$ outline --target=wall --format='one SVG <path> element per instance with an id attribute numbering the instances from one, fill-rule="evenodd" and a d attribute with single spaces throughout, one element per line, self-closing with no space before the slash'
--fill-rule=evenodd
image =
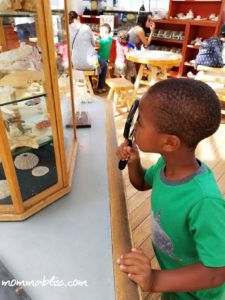
<path id="1" fill-rule="evenodd" d="M 117 6 L 118 6 L 122 7 L 125 11 L 125 9 L 128 10 L 128 6 L 130 10 L 134 10 L 135 11 L 139 10 L 140 6 L 143 4 L 144 4 L 146 11 L 158 10 L 162 9 L 164 10 L 168 10 L 169 4 L 169 0 L 144 0 L 140 1 L 134 0 L 127 0 L 126 2 L 126 6 L 124 6 L 124 0 L 117 0 Z"/>
<path id="2" fill-rule="evenodd" d="M 158 10 L 162 9 L 164 10 L 168 10 L 169 4 L 169 0 L 137 0 L 125 0 L 127 1 L 121 0 L 116 0 L 117 6 L 123 9 L 124 10 L 131 10 L 138 11 L 141 5 L 144 4 L 146 11 L 149 11 L 149 7 L 151 12 L 153 10 Z M 86 5 L 89 9 L 90 7 L 90 1 L 78 0 L 68 0 L 68 4 L 69 10 L 75 10 L 81 15 Z M 106 0 L 106 2 L 102 2 L 102 5 L 110 7 L 113 7 L 113 0 Z M 126 4 L 126 6 L 124 6 L 124 1 Z"/>

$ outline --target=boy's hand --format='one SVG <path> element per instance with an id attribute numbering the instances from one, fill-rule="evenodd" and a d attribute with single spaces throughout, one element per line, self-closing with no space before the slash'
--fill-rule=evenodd
<path id="1" fill-rule="evenodd" d="M 145 255 L 141 249 L 137 249 L 135 248 L 130 252 L 124 255 L 119 259 L 117 261 L 120 267 L 121 271 L 128 273 L 128 277 L 142 288 L 143 291 L 148 292 L 146 291 L 151 291 L 153 283 L 153 271 L 152 271 L 149 258 Z"/>
<path id="2" fill-rule="evenodd" d="M 128 160 L 126 161 L 131 162 L 139 158 L 139 153 L 137 145 L 133 143 L 132 146 L 132 147 L 128 145 L 128 140 L 125 140 L 117 149 L 116 153 L 117 157 L 121 160 Z"/>

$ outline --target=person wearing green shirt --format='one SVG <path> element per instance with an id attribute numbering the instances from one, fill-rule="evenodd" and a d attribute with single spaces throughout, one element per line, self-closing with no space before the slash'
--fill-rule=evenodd
<path id="1" fill-rule="evenodd" d="M 112 43 L 112 37 L 110 36 L 111 28 L 109 24 L 105 23 L 100 28 L 100 37 L 98 41 L 99 47 L 98 54 L 103 60 L 107 62 L 109 58 L 110 54 L 111 47 Z"/>
<path id="2" fill-rule="evenodd" d="M 204 82 L 184 78 L 162 80 L 151 87 L 143 96 L 139 104 L 139 116 L 134 128 L 133 145 L 129 146 L 127 139 L 117 148 L 117 157 L 128 162 L 129 178 L 134 187 L 139 190 L 147 190 L 152 189 L 151 197 L 152 219 L 152 242 L 161 270 L 155 270 L 151 268 L 150 260 L 141 249 L 134 248 L 128 253 L 121 256 L 117 262 L 121 270 L 127 274 L 129 279 L 135 282 L 146 292 L 162 292 L 162 300 L 225 300 L 225 202 L 210 168 L 205 164 L 196 158 L 195 150 L 199 142 L 213 134 L 219 127 L 221 119 L 221 110 L 219 100 L 213 89 Z M 146 170 L 141 164 L 139 153 L 139 149 L 144 152 L 157 153 L 161 155 L 157 163 Z"/>

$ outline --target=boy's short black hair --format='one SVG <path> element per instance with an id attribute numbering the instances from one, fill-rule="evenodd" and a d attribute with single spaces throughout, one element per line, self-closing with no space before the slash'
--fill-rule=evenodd
<path id="1" fill-rule="evenodd" d="M 111 31 L 111 26 L 107 23 L 105 23 L 101 25 L 101 27 L 105 27 L 108 31 L 109 34 Z"/>
<path id="2" fill-rule="evenodd" d="M 178 136 L 185 145 L 190 148 L 195 148 L 200 141 L 214 133 L 219 127 L 221 119 L 221 109 L 219 100 L 216 94 L 210 86 L 201 81 L 190 79 L 181 78 L 177 79 L 168 79 L 157 83 L 148 90 L 144 97 L 148 97 L 154 112 L 154 118 L 156 125 L 160 132 L 168 134 L 172 134 Z"/>
<path id="3" fill-rule="evenodd" d="M 129 39 L 129 35 L 128 31 L 124 30 L 122 30 L 118 32 L 117 36 L 117 40 L 121 43 L 125 44 L 128 43 Z"/>

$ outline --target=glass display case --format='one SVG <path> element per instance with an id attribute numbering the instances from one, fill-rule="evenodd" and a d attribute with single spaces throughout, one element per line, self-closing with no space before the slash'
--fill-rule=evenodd
<path id="1" fill-rule="evenodd" d="M 30 216 L 70 191 L 75 162 L 77 140 L 71 60 L 70 55 L 67 10 L 66 1 L 59 6 L 53 1 L 41 0 L 37 1 L 24 1 L 19 6 L 15 7 L 15 1 L 11 1 L 11 6 L 4 7 L 0 12 L 0 134 L 0 220 L 22 220 Z"/>

